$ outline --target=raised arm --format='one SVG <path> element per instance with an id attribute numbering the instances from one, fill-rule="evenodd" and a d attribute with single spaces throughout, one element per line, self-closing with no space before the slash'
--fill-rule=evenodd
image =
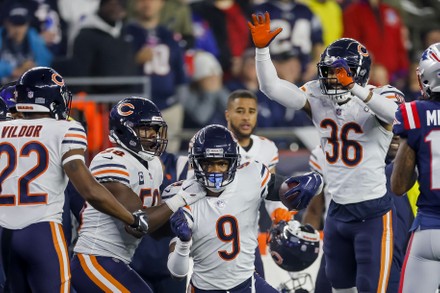
<path id="1" fill-rule="evenodd" d="M 268 12 L 263 15 L 252 15 L 252 23 L 248 22 L 249 29 L 250 29 L 253 41 L 256 47 L 256 66 L 257 74 L 260 90 L 271 99 L 287 107 L 298 110 L 303 109 L 310 113 L 310 106 L 308 102 L 306 94 L 295 85 L 285 80 L 280 79 L 277 74 L 275 67 L 272 63 L 268 46 L 273 39 L 282 31 L 282 28 L 278 28 L 273 31 L 270 30 L 270 16 Z"/>

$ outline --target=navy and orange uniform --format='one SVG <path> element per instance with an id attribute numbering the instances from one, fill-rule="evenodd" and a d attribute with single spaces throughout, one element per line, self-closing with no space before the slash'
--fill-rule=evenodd
<path id="1" fill-rule="evenodd" d="M 417 203 L 418 211 L 411 230 L 422 229 L 440 229 L 440 218 L 439 214 L 440 206 L 440 163 L 435 161 L 440 157 L 440 118 L 438 110 L 438 102 L 426 100 L 419 100 L 408 103 L 402 104 L 396 114 L 396 121 L 393 127 L 394 133 L 406 139 L 409 146 L 415 151 L 418 173 L 418 178 L 420 194 Z"/>
<path id="2" fill-rule="evenodd" d="M 29 120 L 21 119 L 0 123 L 1 140 L 0 145 L 0 169 L 3 170 L 0 179 L 1 192 L 0 201 L 0 225 L 3 229 L 2 238 L 4 261 L 7 277 L 14 286 L 13 290 L 17 292 L 50 292 L 57 288 L 63 292 L 68 292 L 70 285 L 70 273 L 68 251 L 62 227 L 62 217 L 65 198 L 64 193 L 68 180 L 63 168 L 62 158 L 68 151 L 77 149 L 85 151 L 87 147 L 87 137 L 84 129 L 79 123 L 49 118 L 42 118 Z M 31 266 L 36 263 L 45 263 L 45 266 Z M 48 275 L 59 277 L 47 278 Z M 22 282 L 26 278 L 30 282 Z"/>
<path id="3" fill-rule="evenodd" d="M 182 49 L 174 37 L 173 33 L 164 27 L 159 26 L 154 29 L 147 30 L 136 23 L 129 23 L 127 26 L 127 33 L 132 39 L 134 50 L 137 52 L 145 46 L 151 47 L 153 54 L 152 60 L 138 66 L 138 74 L 150 77 L 151 93 L 152 100 L 160 110 L 170 107 L 178 102 L 175 97 L 176 87 L 186 84 L 187 81 L 184 69 L 184 54 Z"/>

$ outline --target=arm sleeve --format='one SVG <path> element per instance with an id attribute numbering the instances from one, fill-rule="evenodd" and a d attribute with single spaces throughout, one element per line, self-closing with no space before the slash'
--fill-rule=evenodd
<path id="1" fill-rule="evenodd" d="M 189 270 L 189 257 L 190 249 L 192 242 L 192 240 L 188 242 L 182 242 L 180 239 L 176 238 L 171 241 L 172 244 L 175 240 L 176 243 L 174 251 L 170 253 L 168 258 L 167 265 L 168 269 L 173 276 L 177 278 L 183 278 L 188 274 Z"/>
<path id="2" fill-rule="evenodd" d="M 387 123 L 388 124 L 392 124 L 394 120 L 396 109 L 397 111 L 397 105 L 395 101 L 387 98 L 384 96 L 373 92 L 355 83 L 351 91 L 354 95 L 363 101 L 369 98 L 369 99 L 366 103 L 367 106 L 372 109 L 379 119 Z M 368 97 L 371 95 L 371 98 Z"/>
<path id="3" fill-rule="evenodd" d="M 256 48 L 256 66 L 257 74 L 260 90 L 270 98 L 286 107 L 298 110 L 302 109 L 305 105 L 307 101 L 307 95 L 295 85 L 285 80 L 280 79 L 277 74 L 275 67 L 270 59 L 269 48 L 265 48 Z"/>
<path id="4" fill-rule="evenodd" d="M 279 189 L 284 180 L 288 178 L 277 174 L 271 174 L 271 176 L 270 180 L 268 184 L 268 194 L 266 198 L 266 200 L 276 201 L 280 201 L 279 196 Z"/>

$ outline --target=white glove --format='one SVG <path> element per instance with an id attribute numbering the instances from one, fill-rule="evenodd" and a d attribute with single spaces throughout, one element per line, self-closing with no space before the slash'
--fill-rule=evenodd
<path id="1" fill-rule="evenodd" d="M 184 206 L 189 205 L 206 196 L 206 191 L 204 187 L 195 179 L 189 179 L 184 181 L 180 189 L 173 197 L 169 199 L 165 202 L 172 211 L 175 212 L 177 211 L 179 207 L 183 207 Z"/>

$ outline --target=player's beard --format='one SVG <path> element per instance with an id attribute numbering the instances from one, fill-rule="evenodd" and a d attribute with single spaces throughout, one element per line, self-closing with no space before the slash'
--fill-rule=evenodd
<path id="1" fill-rule="evenodd" d="M 233 124 L 231 122 L 231 129 L 234 134 L 235 135 L 237 140 L 240 140 L 250 138 L 251 134 L 253 134 L 254 130 L 256 126 L 252 127 L 251 131 L 248 133 L 244 133 L 240 131 L 240 129 Z"/>

